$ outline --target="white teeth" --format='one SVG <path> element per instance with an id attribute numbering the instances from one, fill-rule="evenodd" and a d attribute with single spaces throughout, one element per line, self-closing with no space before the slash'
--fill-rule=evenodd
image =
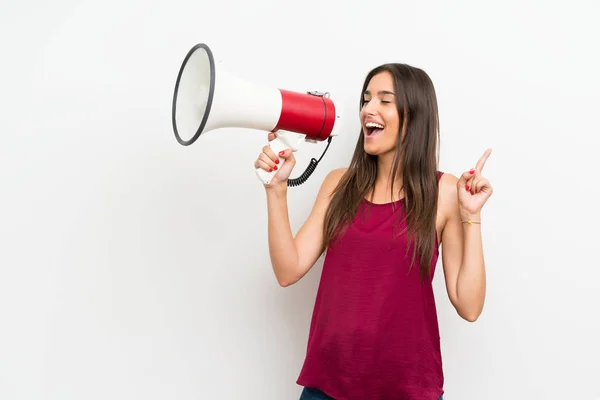
<path id="1" fill-rule="evenodd" d="M 369 122 L 365 124 L 366 127 L 373 128 L 377 128 L 381 129 L 385 128 L 381 125 L 376 123 L 370 122 Z"/>

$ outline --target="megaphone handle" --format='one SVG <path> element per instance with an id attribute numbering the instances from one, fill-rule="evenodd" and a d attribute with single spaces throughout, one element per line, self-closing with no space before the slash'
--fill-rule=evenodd
<path id="1" fill-rule="evenodd" d="M 277 132 L 275 134 L 276 138 L 270 141 L 269 144 L 272 150 L 279 158 L 279 164 L 277 164 L 278 170 L 274 170 L 269 172 L 261 168 L 256 169 L 257 177 L 266 185 L 270 183 L 273 178 L 285 162 L 285 159 L 279 156 L 279 152 L 288 149 L 295 151 L 297 150 L 297 145 L 299 138 L 297 134 L 291 133 L 289 134 Z"/>

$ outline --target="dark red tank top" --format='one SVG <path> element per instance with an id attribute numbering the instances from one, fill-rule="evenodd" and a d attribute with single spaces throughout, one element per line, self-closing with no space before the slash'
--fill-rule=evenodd
<path id="1" fill-rule="evenodd" d="M 431 277 L 421 282 L 418 261 L 409 271 L 412 248 L 408 252 L 406 235 L 392 237 L 393 232 L 405 228 L 404 222 L 394 227 L 398 213 L 405 213 L 404 200 L 383 204 L 374 204 L 364 200 L 352 224 L 327 250 L 312 317 L 305 361 L 297 381 L 299 385 L 319 389 L 337 400 L 437 400 L 443 393 L 443 375 L 437 314 L 432 284 L 433 274 L 439 254 L 437 238 Z"/>

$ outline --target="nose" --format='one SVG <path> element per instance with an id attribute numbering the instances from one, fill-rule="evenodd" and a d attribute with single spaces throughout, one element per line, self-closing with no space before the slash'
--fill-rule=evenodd
<path id="1" fill-rule="evenodd" d="M 375 100 L 372 99 L 364 104 L 364 112 L 369 115 L 373 115 L 376 113 L 377 107 L 375 103 Z"/>

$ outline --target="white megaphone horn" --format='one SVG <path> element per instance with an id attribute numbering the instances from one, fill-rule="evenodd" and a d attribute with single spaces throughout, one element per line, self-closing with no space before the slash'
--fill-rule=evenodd
<path id="1" fill-rule="evenodd" d="M 340 105 L 332 101 L 327 93 L 312 92 L 302 93 L 260 86 L 231 75 L 224 71 L 215 69 L 214 57 L 209 47 L 204 42 L 193 46 L 186 56 L 177 77 L 172 104 L 172 123 L 175 136 L 180 144 L 187 146 L 195 142 L 201 134 L 216 129 L 230 127 L 255 129 L 275 133 L 276 138 L 268 143 L 276 155 L 285 148 L 297 152 L 300 141 L 321 142 L 326 140 L 330 142 L 332 137 L 337 135 L 340 123 L 341 111 Z M 313 158 L 306 170 L 299 178 L 288 180 L 288 186 L 296 186 L 303 183 L 315 169 L 319 161 Z M 278 170 L 268 172 L 262 169 L 256 169 L 257 176 L 267 185 Z M 280 157 L 280 167 L 285 160 Z"/>

